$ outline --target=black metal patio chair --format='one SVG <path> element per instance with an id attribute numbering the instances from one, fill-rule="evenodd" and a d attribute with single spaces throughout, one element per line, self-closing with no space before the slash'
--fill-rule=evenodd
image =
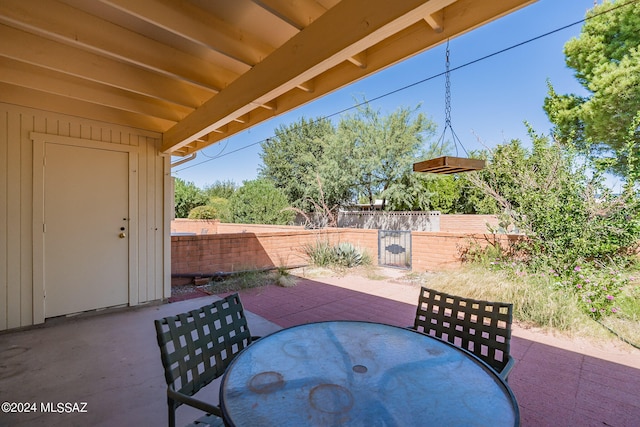
<path id="1" fill-rule="evenodd" d="M 474 354 L 489 365 L 506 381 L 515 361 L 510 354 L 510 345 L 512 321 L 513 305 L 509 303 L 493 302 L 460 297 L 422 287 L 419 298 L 413 329 L 449 342 Z"/>
<path id="2" fill-rule="evenodd" d="M 205 386 L 223 374 L 235 355 L 258 338 L 251 336 L 241 302 L 237 293 L 223 299 L 189 312 L 163 318 L 154 321 L 167 385 L 169 427 L 175 427 L 175 411 L 182 403 L 205 411 L 206 415 L 195 421 L 192 425 L 202 425 L 222 426 L 221 412 L 219 406 L 191 397 Z"/>

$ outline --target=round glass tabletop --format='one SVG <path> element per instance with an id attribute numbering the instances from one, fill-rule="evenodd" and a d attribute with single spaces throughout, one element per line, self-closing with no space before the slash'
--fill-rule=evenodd
<path id="1" fill-rule="evenodd" d="M 244 426 L 413 426 L 417 425 L 478 426 L 519 426 L 519 410 L 514 396 L 507 384 L 479 359 L 446 342 L 404 328 L 368 322 L 338 321 L 307 324 L 282 330 L 258 340 L 238 354 L 228 369 L 221 384 L 220 401 L 225 420 L 229 425 Z"/>

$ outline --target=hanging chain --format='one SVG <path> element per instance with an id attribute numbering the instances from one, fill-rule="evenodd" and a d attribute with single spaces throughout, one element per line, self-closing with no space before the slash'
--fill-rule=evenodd
<path id="1" fill-rule="evenodd" d="M 447 40 L 446 51 L 446 59 L 445 82 L 445 131 L 447 127 L 451 128 L 451 99 L 450 68 L 450 61 L 449 40 Z"/>
<path id="2" fill-rule="evenodd" d="M 450 130 L 453 144 L 455 149 L 456 156 L 458 156 L 458 144 L 467 155 L 468 154 L 466 150 L 457 136 L 454 131 L 451 122 L 451 93 L 450 70 L 450 59 L 449 40 L 447 40 L 446 51 L 445 87 L 445 123 L 443 132 L 438 142 L 441 155 L 445 145 L 445 136 L 448 128 Z"/>

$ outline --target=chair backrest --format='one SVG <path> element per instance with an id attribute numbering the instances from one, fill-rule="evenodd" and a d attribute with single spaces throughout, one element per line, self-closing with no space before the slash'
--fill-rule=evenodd
<path id="1" fill-rule="evenodd" d="M 191 396 L 215 379 L 222 375 L 236 354 L 251 343 L 251 336 L 241 302 L 237 293 L 190 312 L 155 320 L 155 324 L 167 385 L 180 393 Z"/>
<path id="2" fill-rule="evenodd" d="M 507 303 L 483 301 L 460 297 L 422 287 L 419 299 L 414 325 L 416 330 L 442 339 L 471 352 L 487 363 L 495 370 L 500 373 L 507 364 L 509 359 L 513 304 Z"/>

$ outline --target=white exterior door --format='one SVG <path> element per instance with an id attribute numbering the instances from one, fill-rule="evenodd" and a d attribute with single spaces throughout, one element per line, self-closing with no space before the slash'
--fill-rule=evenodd
<path id="1" fill-rule="evenodd" d="M 95 309 L 127 304 L 129 299 L 129 156 L 128 152 L 91 148 L 47 142 L 44 146 L 44 243 L 43 252 L 44 304 L 45 318 Z"/>

